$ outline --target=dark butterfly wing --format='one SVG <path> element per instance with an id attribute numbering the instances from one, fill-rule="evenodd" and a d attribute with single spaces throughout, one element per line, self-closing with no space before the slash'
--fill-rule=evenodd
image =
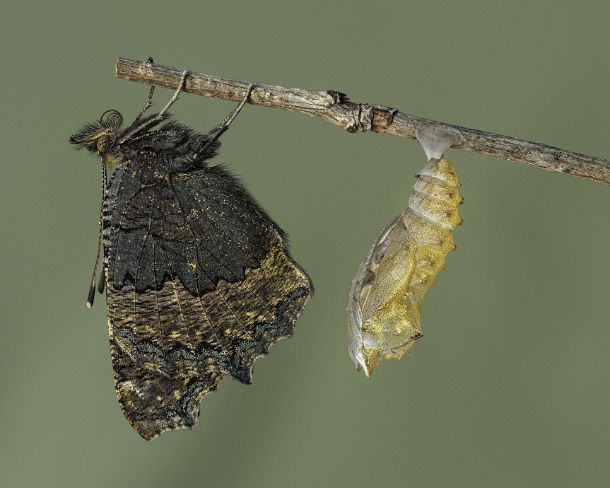
<path id="1" fill-rule="evenodd" d="M 266 353 L 273 343 L 292 334 L 295 321 L 312 293 L 312 285 L 308 277 L 288 253 L 284 234 L 249 195 L 239 182 L 221 167 L 203 167 L 178 174 L 151 153 L 142 153 L 114 172 L 109 197 L 111 214 L 107 269 L 107 299 L 111 348 L 117 395 L 125 416 L 142 437 L 149 439 L 166 430 L 196 425 L 200 401 L 227 373 L 243 383 L 250 383 L 252 366 L 256 358 Z"/>

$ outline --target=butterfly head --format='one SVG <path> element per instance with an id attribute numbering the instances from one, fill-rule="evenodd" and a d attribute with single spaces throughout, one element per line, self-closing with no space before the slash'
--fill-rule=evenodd
<path id="1" fill-rule="evenodd" d="M 76 145 L 79 149 L 84 148 L 93 153 L 102 156 L 106 154 L 112 146 L 120 129 L 123 119 L 121 113 L 115 110 L 108 110 L 102 114 L 99 120 L 87 124 L 78 132 L 72 135 L 69 139 L 70 143 Z"/>

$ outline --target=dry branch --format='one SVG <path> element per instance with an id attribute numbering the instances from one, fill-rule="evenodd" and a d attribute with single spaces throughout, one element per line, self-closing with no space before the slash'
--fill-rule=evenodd
<path id="1" fill-rule="evenodd" d="M 592 180 L 610 185 L 610 161 L 602 158 L 581 154 L 542 144 L 525 141 L 493 133 L 444 123 L 406 114 L 389 107 L 352 102 L 345 94 L 334 91 L 315 91 L 271 85 L 256 84 L 250 96 L 250 103 L 304 113 L 321 118 L 350 132 L 378 132 L 416 139 L 418 130 L 429 128 L 438 128 L 451 133 L 457 142 L 451 147 L 464 150 Z M 118 58 L 116 65 L 116 74 L 118 78 L 175 89 L 180 81 L 182 70 L 175 68 L 122 58 Z M 245 96 L 250 82 L 227 79 L 196 72 L 189 72 L 185 86 L 186 92 L 240 102 Z"/>

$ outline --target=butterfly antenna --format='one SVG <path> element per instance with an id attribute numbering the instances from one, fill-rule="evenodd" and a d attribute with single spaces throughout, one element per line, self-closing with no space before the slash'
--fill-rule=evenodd
<path id="1" fill-rule="evenodd" d="M 102 171 L 102 194 L 100 206 L 99 221 L 99 229 L 98 236 L 96 257 L 92 273 L 86 304 L 87 308 L 92 308 L 94 301 L 96 286 L 95 280 L 99 261 L 103 230 L 103 205 L 107 182 L 107 178 L 106 167 L 103 161 L 101 161 Z M 102 271 L 101 279 L 104 279 L 104 274 Z M 101 289 L 100 293 L 104 292 L 101 284 Z"/>

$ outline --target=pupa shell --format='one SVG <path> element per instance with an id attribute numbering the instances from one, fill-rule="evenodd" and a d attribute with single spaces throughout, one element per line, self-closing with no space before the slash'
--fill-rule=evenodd
<path id="1" fill-rule="evenodd" d="M 420 324 L 420 309 L 424 296 L 432 285 L 438 272 L 445 269 L 445 259 L 448 253 L 455 249 L 452 232 L 462 221 L 457 211 L 462 199 L 458 191 L 460 184 L 450 161 L 443 159 L 431 159 L 418 175 L 406 209 L 385 227 L 371 247 L 353 280 L 348 299 L 348 353 L 358 369 L 362 368 L 368 378 L 381 359 L 400 359 L 422 335 Z"/>

